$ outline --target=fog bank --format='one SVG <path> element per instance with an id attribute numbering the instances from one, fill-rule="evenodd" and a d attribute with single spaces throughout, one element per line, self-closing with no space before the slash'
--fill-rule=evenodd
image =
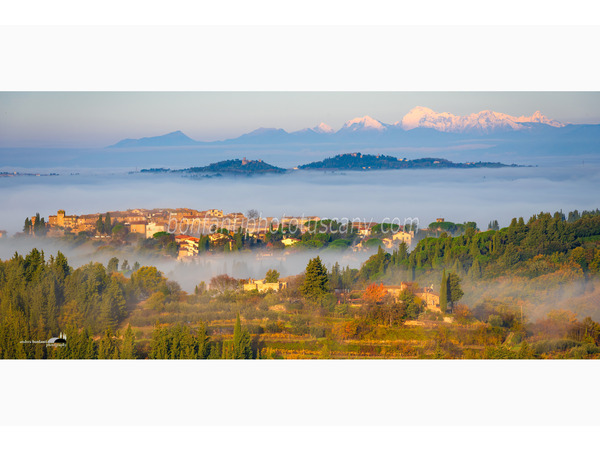
<path id="1" fill-rule="evenodd" d="M 245 212 L 253 207 L 266 216 L 316 215 L 331 218 L 362 218 L 380 221 L 386 218 L 418 218 L 422 228 L 438 217 L 457 222 L 475 221 L 484 229 L 490 220 L 496 219 L 505 227 L 512 217 L 528 217 L 541 211 L 593 209 L 599 206 L 597 194 L 600 190 L 600 163 L 574 163 L 570 166 L 465 169 L 411 170 L 324 173 L 320 172 L 295 172 L 286 174 L 248 177 L 188 178 L 175 174 L 83 175 L 48 177 L 0 177 L 0 228 L 12 233 L 22 230 L 24 220 L 38 212 L 46 218 L 61 208 L 69 214 L 82 214 L 139 208 L 167 208 L 186 207 L 202 210 L 215 208 L 230 212 Z"/>

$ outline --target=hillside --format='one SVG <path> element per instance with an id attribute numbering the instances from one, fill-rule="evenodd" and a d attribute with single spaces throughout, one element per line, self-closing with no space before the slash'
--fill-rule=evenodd
<path id="1" fill-rule="evenodd" d="M 534 215 L 527 221 L 515 218 L 507 228 L 480 233 L 472 226 L 462 235 L 423 239 L 412 252 L 402 245 L 390 254 L 381 248 L 357 269 L 335 263 L 328 269 L 318 256 L 308 262 L 305 272 L 282 278 L 276 269 L 268 269 L 264 276 L 275 280 L 271 289 L 259 291 L 258 282 L 222 274 L 200 282 L 189 294 L 153 266 L 130 265 L 113 256 L 107 266 L 96 262 L 73 268 L 61 251 L 47 259 L 37 248 L 0 262 L 0 310 L 7 312 L 0 316 L 0 358 L 9 359 L 251 359 L 441 359 L 600 359 L 599 295 L 600 291 L 600 210 Z M 65 332 L 68 338 L 65 346 L 37 346 L 35 342 Z"/>
<path id="2" fill-rule="evenodd" d="M 381 155 L 370 155 L 358 153 L 341 154 L 330 158 L 300 166 L 299 169 L 308 170 L 379 170 L 430 168 L 469 168 L 492 167 L 506 167 L 507 165 L 499 163 L 483 162 L 455 163 L 445 159 L 437 158 L 423 158 L 411 160 L 395 158 L 396 157 Z"/>
<path id="3" fill-rule="evenodd" d="M 248 160 L 245 158 L 241 160 L 238 159 L 222 161 L 214 163 L 201 167 L 193 167 L 179 171 L 180 172 L 195 173 L 209 173 L 232 174 L 245 174 L 249 175 L 254 174 L 277 173 L 285 173 L 285 169 L 280 168 L 269 164 L 261 160 Z"/>

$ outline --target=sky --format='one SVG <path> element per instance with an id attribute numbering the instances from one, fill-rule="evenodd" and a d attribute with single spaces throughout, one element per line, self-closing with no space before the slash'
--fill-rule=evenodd
<path id="1" fill-rule="evenodd" d="M 294 131 L 324 122 L 336 129 L 352 118 L 367 115 L 386 123 L 397 122 L 415 106 L 426 106 L 436 111 L 464 115 L 488 109 L 517 116 L 530 115 L 538 110 L 552 119 L 572 123 L 600 123 L 600 92 L 595 92 L 0 92 L 0 147 L 79 147 L 92 148 L 110 145 L 122 139 L 161 135 L 178 130 L 197 140 L 215 140 L 235 137 L 260 127 L 271 127 Z"/>

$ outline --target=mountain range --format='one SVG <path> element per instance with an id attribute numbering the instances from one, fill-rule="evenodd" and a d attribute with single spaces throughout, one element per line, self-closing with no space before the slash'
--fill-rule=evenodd
<path id="1" fill-rule="evenodd" d="M 600 125 L 574 125 L 560 122 L 549 118 L 538 111 L 530 116 L 515 116 L 488 110 L 463 116 L 445 112 L 436 112 L 428 108 L 419 106 L 414 108 L 400 120 L 391 124 L 385 123 L 369 116 L 359 117 L 349 120 L 337 131 L 323 122 L 314 127 L 292 132 L 279 128 L 260 128 L 235 138 L 209 142 L 193 140 L 180 131 L 159 136 L 136 139 L 125 139 L 111 146 L 111 148 L 220 145 L 232 145 L 307 144 L 313 143 L 360 144 L 367 142 L 374 145 L 409 145 L 434 140 L 448 142 L 463 140 L 468 136 L 482 139 L 511 136 L 570 136 L 582 132 L 587 137 L 600 138 Z"/>

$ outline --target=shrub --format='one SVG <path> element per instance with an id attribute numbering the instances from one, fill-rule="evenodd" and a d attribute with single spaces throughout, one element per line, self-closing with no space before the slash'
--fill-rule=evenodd
<path id="1" fill-rule="evenodd" d="M 291 326 L 290 333 L 297 335 L 304 335 L 309 333 L 309 328 L 307 319 L 301 316 L 294 316 L 290 322 Z"/>
<path id="2" fill-rule="evenodd" d="M 250 334 L 260 334 L 264 333 L 264 331 L 263 327 L 257 324 L 248 324 L 247 323 L 246 328 Z"/>
<path id="3" fill-rule="evenodd" d="M 570 352 L 571 357 L 577 359 L 582 359 L 586 358 L 590 355 L 596 354 L 600 352 L 600 348 L 593 344 L 589 343 L 572 348 Z"/>
<path id="4" fill-rule="evenodd" d="M 581 345 L 580 343 L 574 340 L 570 339 L 553 339 L 551 340 L 544 340 L 536 342 L 533 346 L 534 353 L 538 354 L 549 353 L 559 351 L 565 351 Z"/>
<path id="5" fill-rule="evenodd" d="M 309 329 L 309 334 L 313 337 L 318 339 L 319 338 L 324 338 L 326 335 L 326 329 L 325 327 L 317 326 L 311 326 Z"/>
<path id="6" fill-rule="evenodd" d="M 266 325 L 265 329 L 267 333 L 278 333 L 282 331 L 282 328 L 278 322 L 273 320 L 269 320 Z"/>

